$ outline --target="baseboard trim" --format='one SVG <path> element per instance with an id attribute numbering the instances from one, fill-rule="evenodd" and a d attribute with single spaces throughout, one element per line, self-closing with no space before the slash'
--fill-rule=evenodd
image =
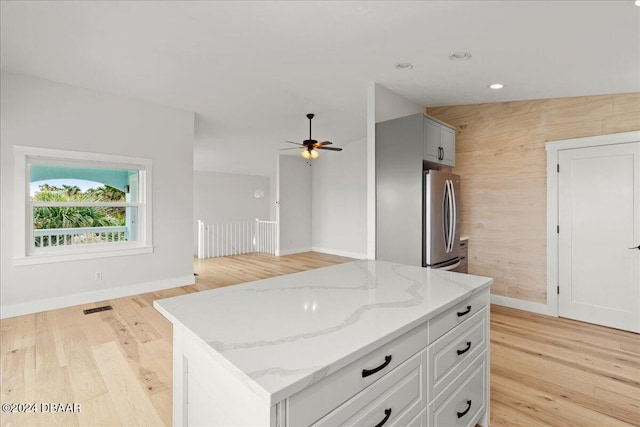
<path id="1" fill-rule="evenodd" d="M 193 275 L 185 276 L 142 283 L 114 288 L 105 289 L 65 296 L 44 299 L 22 303 L 6 305 L 0 305 L 0 317 L 2 319 L 68 307 L 139 294 L 194 284 L 195 280 Z"/>
<path id="2" fill-rule="evenodd" d="M 312 247 L 311 251 L 317 252 L 340 256 L 358 259 L 367 259 L 367 253 L 361 253 L 345 251 L 333 249 L 317 247 Z"/>
<path id="3" fill-rule="evenodd" d="M 290 255 L 298 253 L 308 252 L 312 251 L 312 247 L 303 247 L 301 248 L 297 248 L 281 250 L 277 251 L 279 252 L 278 256 Z"/>
<path id="4" fill-rule="evenodd" d="M 493 304 L 499 305 L 541 314 L 557 317 L 552 311 L 551 307 L 546 304 L 544 304 L 523 300 L 497 295 L 492 294 L 490 297 L 492 305 Z"/>

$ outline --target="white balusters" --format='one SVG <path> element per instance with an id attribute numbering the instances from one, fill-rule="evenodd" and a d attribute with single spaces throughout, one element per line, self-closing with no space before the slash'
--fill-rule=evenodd
<path id="1" fill-rule="evenodd" d="M 276 254 L 277 250 L 277 223 L 274 221 L 261 221 L 236 223 L 216 224 L 207 224 L 202 221 L 198 220 L 198 258 L 208 258 L 249 253 L 258 252 L 263 252 L 272 254 Z"/>

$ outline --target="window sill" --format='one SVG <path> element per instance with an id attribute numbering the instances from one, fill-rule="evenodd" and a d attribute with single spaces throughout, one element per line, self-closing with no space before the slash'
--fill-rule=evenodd
<path id="1" fill-rule="evenodd" d="M 115 248 L 87 248 L 82 252 L 72 252 L 49 254 L 38 254 L 13 258 L 13 266 L 17 266 L 34 265 L 50 263 L 75 261 L 82 260 L 125 256 L 154 253 L 154 246 L 138 246 L 134 247 L 113 249 Z"/>

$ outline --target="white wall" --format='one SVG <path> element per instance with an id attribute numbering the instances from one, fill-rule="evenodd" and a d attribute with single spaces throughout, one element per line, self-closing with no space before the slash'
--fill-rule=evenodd
<path id="1" fill-rule="evenodd" d="M 312 246 L 315 251 L 357 258 L 367 258 L 367 208 L 366 137 L 356 141 L 343 146 L 343 152 L 321 152 L 320 158 L 312 161 Z"/>
<path id="2" fill-rule="evenodd" d="M 253 221 L 257 218 L 264 220 L 270 220 L 271 189 L 270 178 L 265 176 L 258 176 L 222 173 L 206 171 L 194 171 L 194 254 L 197 254 L 197 221 L 201 220 L 207 223 L 224 223 Z M 263 196 L 259 198 L 254 197 L 256 190 L 262 190 Z"/>
<path id="3" fill-rule="evenodd" d="M 132 99 L 113 96 L 25 76 L 2 72 L 0 87 L 0 152 L 1 156 L 0 259 L 0 316 L 6 317 L 193 283 L 193 243 L 192 239 L 193 203 L 193 140 L 194 118 L 193 113 Z M 21 145 L 150 158 L 153 162 L 153 233 L 154 253 L 148 254 L 34 265 L 12 266 L 14 213 L 13 156 L 13 145 Z M 94 280 L 95 271 L 104 273 L 101 281 Z"/>
<path id="4" fill-rule="evenodd" d="M 311 226 L 312 214 L 312 191 L 311 168 L 303 158 L 299 156 L 280 155 L 278 162 L 278 212 L 280 228 L 280 255 L 284 255 L 301 252 L 310 251 L 312 246 Z"/>
<path id="5" fill-rule="evenodd" d="M 426 108 L 409 100 L 374 82 L 370 82 L 368 87 L 367 106 L 367 214 L 367 258 L 371 259 L 375 259 L 376 199 L 375 172 L 375 124 L 380 122 L 421 112 L 425 112 Z"/>

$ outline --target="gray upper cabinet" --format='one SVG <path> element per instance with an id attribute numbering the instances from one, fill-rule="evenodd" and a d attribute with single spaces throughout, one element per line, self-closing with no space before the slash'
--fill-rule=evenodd
<path id="1" fill-rule="evenodd" d="M 455 166 L 455 133 L 454 129 L 443 123 L 424 115 L 423 120 L 423 128 L 424 160 L 433 163 L 453 167 Z"/>
<path id="2" fill-rule="evenodd" d="M 424 160 L 435 163 L 440 163 L 441 149 L 440 150 L 442 137 L 440 127 L 442 126 L 438 123 L 425 117 L 423 120 L 423 132 Z"/>
<path id="3" fill-rule="evenodd" d="M 441 164 L 452 167 L 456 166 L 455 165 L 455 130 L 445 125 L 441 125 L 440 129 L 441 131 L 441 145 L 442 149 L 443 157 Z"/>

